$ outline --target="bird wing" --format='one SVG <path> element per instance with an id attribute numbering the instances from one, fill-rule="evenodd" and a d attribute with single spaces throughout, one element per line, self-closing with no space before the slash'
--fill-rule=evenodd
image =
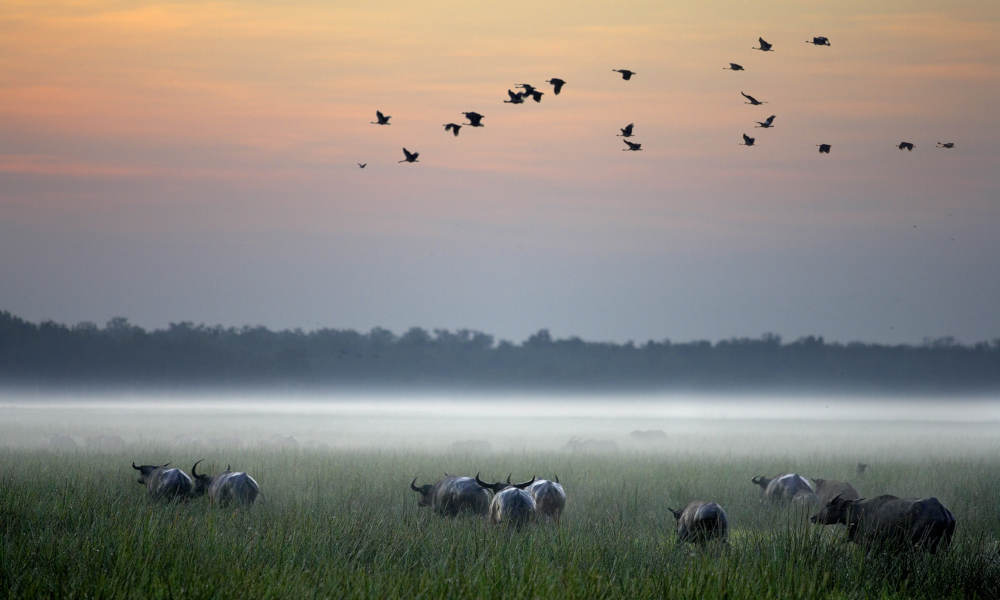
<path id="1" fill-rule="evenodd" d="M 405 156 L 408 160 L 411 160 L 416 157 L 417 154 L 409 152 L 405 147 L 403 147 L 403 151 Z"/>
<path id="2" fill-rule="evenodd" d="M 774 119 L 775 119 L 775 115 L 772 115 L 768 117 L 765 122 L 769 126 L 772 124 Z"/>
<path id="3" fill-rule="evenodd" d="M 513 90 L 508 90 L 508 94 L 511 100 L 515 101 L 519 99 L 520 95 L 519 94 L 512 91 Z"/>
<path id="4" fill-rule="evenodd" d="M 379 121 L 383 121 L 385 118 L 383 113 L 379 110 L 376 111 L 377 117 L 377 118 Z"/>
<path id="5" fill-rule="evenodd" d="M 633 131 L 634 123 L 629 123 L 626 127 L 622 129 L 623 133 L 630 135 Z"/>
<path id="6" fill-rule="evenodd" d="M 753 138 L 749 137 L 748 135 L 744 133 L 742 136 L 745 142 L 746 143 L 750 144 L 753 143 Z"/>

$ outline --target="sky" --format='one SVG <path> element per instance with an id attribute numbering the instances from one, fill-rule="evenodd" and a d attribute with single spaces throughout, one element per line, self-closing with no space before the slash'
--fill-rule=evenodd
<path id="1" fill-rule="evenodd" d="M 912 342 L 949 335 L 966 342 L 1000 338 L 1000 154 L 994 101 L 1000 91 L 1000 3 L 975 1 L 705 2 L 342 2 L 179 2 L 3 0 L 0 4 L 0 308 L 31 320 L 104 322 L 117 315 L 149 328 L 182 321 L 281 328 L 472 328 L 518 342 L 540 328 L 593 340 L 718 339 L 775 332 L 789 339 L 812 334 L 839 341 Z M 546 92 L 541 103 L 505 104 L 506 90 L 525 81 Z M 464 121 L 462 111 L 482 112 L 485 127 L 445 133 L 443 123 Z M 642 152 L 626 152 L 617 132 L 632 121 Z M 420 153 L 418 164 L 400 164 L 403 146 Z M 392 116 L 390 127 L 371 125 L 377 108 Z M 568 81 L 558 97 L 544 81 L 554 76 Z M 759 35 L 774 44 L 774 52 L 751 51 Z M 829 36 L 830 48 L 802 43 L 814 35 Z M 626 83 L 612 68 L 630 68 L 638 73 Z M 754 148 L 738 145 L 743 132 L 758 138 Z M 768 103 L 745 105 L 740 90 Z M 753 128 L 774 113 L 774 129 Z M 904 139 L 916 144 L 912 153 L 895 148 Z M 730 61 L 744 65 L 743 72 L 722 70 Z M 816 152 L 820 142 L 833 145 L 829 156 Z M 934 148 L 937 141 L 955 141 L 952 150 Z"/>

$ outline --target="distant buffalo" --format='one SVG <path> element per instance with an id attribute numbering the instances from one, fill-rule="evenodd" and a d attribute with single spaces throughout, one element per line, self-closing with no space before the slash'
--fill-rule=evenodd
<path id="1" fill-rule="evenodd" d="M 869 499 L 847 499 L 835 497 L 810 519 L 813 523 L 824 524 L 842 523 L 847 525 L 848 539 L 859 544 L 872 545 L 894 550 L 919 549 L 934 553 L 940 548 L 945 549 L 949 546 L 956 527 L 956 521 L 952 513 L 935 498 L 903 499 L 890 495 L 884 495 Z"/>
<path id="2" fill-rule="evenodd" d="M 566 503 L 566 495 L 557 475 L 553 481 L 543 479 L 535 481 L 526 489 L 535 502 L 537 514 L 545 517 L 549 517 L 558 522 Z"/>
<path id="3" fill-rule="evenodd" d="M 150 498 L 156 500 L 166 500 L 185 499 L 191 494 L 193 486 L 191 477 L 178 468 L 166 468 L 170 463 L 166 463 L 162 465 L 148 465 L 136 466 L 133 461 L 132 468 L 141 472 L 137 483 L 146 485 Z"/>
<path id="4" fill-rule="evenodd" d="M 858 462 L 856 466 L 856 472 L 860 477 L 860 475 L 864 475 L 869 466 L 868 464 L 860 462 Z"/>
<path id="5" fill-rule="evenodd" d="M 420 494 L 418 505 L 422 507 L 429 506 L 438 514 L 445 516 L 455 516 L 463 512 L 486 515 L 490 500 L 489 493 L 477 484 L 474 478 L 463 476 L 447 476 L 433 484 L 417 486 L 415 477 L 410 485 L 411 489 Z"/>
<path id="6" fill-rule="evenodd" d="M 196 467 L 202 461 L 198 460 L 192 467 L 192 474 L 195 479 L 193 495 L 200 496 L 207 493 L 212 504 L 220 506 L 226 506 L 234 502 L 241 505 L 248 506 L 253 504 L 260 493 L 259 485 L 253 477 L 244 472 L 234 472 L 228 464 L 226 470 L 214 477 L 206 474 L 197 474 Z"/>
<path id="7" fill-rule="evenodd" d="M 630 436 L 633 440 L 643 442 L 660 442 L 665 441 L 669 438 L 663 430 L 657 429 L 655 430 L 635 430 L 630 433 Z"/>
<path id="8" fill-rule="evenodd" d="M 511 483 L 509 474 L 506 482 L 487 483 L 482 481 L 477 473 L 475 481 L 481 488 L 494 490 L 494 496 L 489 505 L 489 518 L 493 523 L 511 525 L 519 528 L 535 518 L 537 508 L 536 503 L 532 495 L 524 490 L 536 481 L 534 477 L 529 481 L 517 484 Z"/>
<path id="9" fill-rule="evenodd" d="M 714 502 L 696 501 L 691 502 L 682 510 L 667 509 L 675 516 L 678 536 L 681 542 L 704 542 L 714 539 L 726 540 L 728 535 L 728 521 L 726 513 L 720 505 Z"/>
<path id="10" fill-rule="evenodd" d="M 761 487 L 764 497 L 770 501 L 776 503 L 802 505 L 811 505 L 817 501 L 815 491 L 807 479 L 798 474 L 790 473 L 771 478 L 757 476 L 752 478 L 752 482 Z"/>
<path id="11" fill-rule="evenodd" d="M 814 478 L 813 481 L 818 504 L 821 508 L 825 506 L 837 496 L 846 500 L 855 500 L 860 498 L 860 494 L 857 491 L 850 483 L 842 481 Z"/>

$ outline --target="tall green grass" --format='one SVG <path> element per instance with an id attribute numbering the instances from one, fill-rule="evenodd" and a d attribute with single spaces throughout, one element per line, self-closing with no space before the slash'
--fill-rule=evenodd
<path id="1" fill-rule="evenodd" d="M 130 466 L 132 459 L 172 461 L 186 470 L 198 456 L 184 456 L 175 449 L 144 447 L 120 454 L 56 453 L 12 449 L 0 450 L 0 590 L 9 597 L 102 598 L 298 598 L 307 597 L 358 598 L 996 598 L 1000 592 L 1000 459 L 896 460 L 880 463 L 864 479 L 853 475 L 853 463 L 843 458 L 816 456 L 792 461 L 769 457 L 704 458 L 644 453 L 599 456 L 552 452 L 469 455 L 403 452 L 225 451 L 209 457 L 207 469 L 218 470 L 228 462 L 253 474 L 261 484 L 265 500 L 250 508 L 214 509 L 203 499 L 177 504 L 151 504 Z M 842 528 L 810 525 L 794 515 L 762 504 L 751 476 L 789 471 L 852 481 L 862 494 L 935 495 L 957 515 L 958 530 L 951 550 L 937 554 L 880 555 L 844 541 Z M 513 470 L 515 479 L 558 474 L 569 496 L 561 525 L 540 522 L 519 532 L 494 527 L 474 517 L 442 518 L 417 506 L 417 496 L 407 488 L 413 475 L 429 483 L 445 471 L 501 478 Z M 673 518 L 665 509 L 697 498 L 719 501 L 729 513 L 730 544 L 700 548 L 676 543 Z"/>

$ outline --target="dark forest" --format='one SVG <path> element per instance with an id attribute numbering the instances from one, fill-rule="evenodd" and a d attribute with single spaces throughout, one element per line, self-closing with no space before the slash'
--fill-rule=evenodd
<path id="1" fill-rule="evenodd" d="M 982 393 L 1000 390 L 1000 340 L 964 345 L 951 338 L 929 339 L 918 345 L 887 345 L 871 343 L 832 343 L 813 335 L 787 342 L 774 334 L 717 341 L 614 343 L 585 341 L 575 337 L 555 339 L 544 328 L 520 343 L 500 341 L 481 331 L 412 328 L 400 335 L 379 327 L 366 332 L 333 329 L 272 331 L 264 327 L 220 327 L 181 322 L 151 332 L 116 317 L 102 327 L 86 322 L 70 326 L 49 321 L 34 323 L 0 311 L 0 383 L 15 386 L 109 385 L 187 387 L 280 385 L 306 388 L 373 387 L 605 390 L 810 391 L 849 391 L 931 393 L 951 392 Z"/>

